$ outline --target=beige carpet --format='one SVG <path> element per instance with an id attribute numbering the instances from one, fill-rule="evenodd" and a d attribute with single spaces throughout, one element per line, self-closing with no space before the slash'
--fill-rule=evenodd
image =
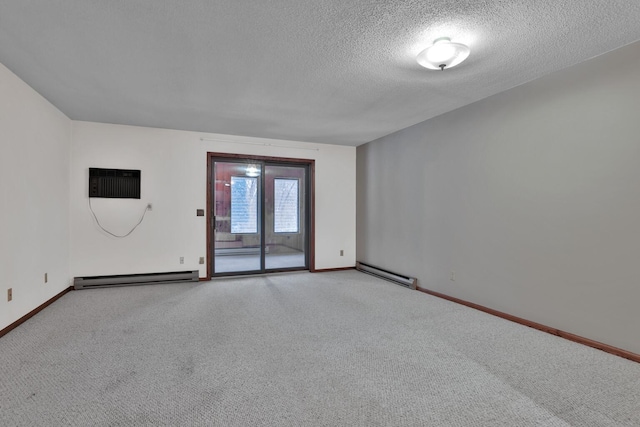
<path id="1" fill-rule="evenodd" d="M 312 426 L 640 426 L 640 365 L 617 357 L 353 271 L 316 274 L 303 273 L 194 283 L 76 291 L 68 294 L 0 340 L 0 426 L 116 426 L 121 425 Z"/>

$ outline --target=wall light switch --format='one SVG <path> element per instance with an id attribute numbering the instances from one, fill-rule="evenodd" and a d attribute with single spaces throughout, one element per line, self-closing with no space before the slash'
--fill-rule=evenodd
<path id="1" fill-rule="evenodd" d="M 12 301 L 12 288 L 9 288 L 7 291 L 7 301 Z"/>
<path id="2" fill-rule="evenodd" d="M 196 215 L 199 216 L 204 216 L 204 209 L 197 209 Z"/>
<path id="3" fill-rule="evenodd" d="M 180 257 L 179 260 L 180 264 L 184 264 L 184 257 Z"/>
<path id="4" fill-rule="evenodd" d="M 204 264 L 205 262 L 205 257 L 200 257 L 199 260 L 199 264 Z"/>
<path id="5" fill-rule="evenodd" d="M 45 273 L 44 276 L 44 283 L 47 283 L 48 281 L 48 273 Z"/>

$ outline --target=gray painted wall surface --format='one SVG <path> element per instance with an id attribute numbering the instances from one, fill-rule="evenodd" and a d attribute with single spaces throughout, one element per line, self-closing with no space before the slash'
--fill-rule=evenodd
<path id="1" fill-rule="evenodd" d="M 357 259 L 418 278 L 420 286 L 635 352 L 640 353 L 640 163 L 640 43 L 636 43 L 358 147 L 357 156 Z M 450 271 L 455 271 L 455 281 L 450 280 Z"/>

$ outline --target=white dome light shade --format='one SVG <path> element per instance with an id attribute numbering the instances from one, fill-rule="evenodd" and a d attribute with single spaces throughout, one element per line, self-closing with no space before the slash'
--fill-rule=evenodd
<path id="1" fill-rule="evenodd" d="M 260 175 L 260 169 L 258 169 L 258 167 L 253 165 L 249 165 L 246 169 L 246 173 L 245 171 L 246 176 L 252 177 L 256 177 Z"/>
<path id="2" fill-rule="evenodd" d="M 454 43 L 447 37 L 443 37 L 435 40 L 433 45 L 420 52 L 417 57 L 417 62 L 422 66 L 429 69 L 442 70 L 456 66 L 465 60 L 470 55 L 470 50 L 468 46 L 458 43 Z"/>

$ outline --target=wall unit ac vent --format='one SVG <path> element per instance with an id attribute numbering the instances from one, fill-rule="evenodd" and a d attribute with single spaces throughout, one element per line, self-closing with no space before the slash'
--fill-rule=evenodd
<path id="1" fill-rule="evenodd" d="M 89 168 L 89 197 L 104 198 L 129 198 L 140 199 L 141 175 L 141 170 L 109 169 Z"/>
<path id="2" fill-rule="evenodd" d="M 356 262 L 356 270 L 366 273 L 391 281 L 395 283 L 414 290 L 417 288 L 417 280 L 418 279 L 402 275 L 378 268 L 361 262 Z"/>
<path id="3" fill-rule="evenodd" d="M 108 287 L 125 286 L 139 285 L 160 284 L 184 282 L 199 282 L 199 272 L 195 270 L 193 271 L 184 271 L 160 273 L 121 275 L 82 277 L 78 277 L 74 278 L 74 290 Z"/>

